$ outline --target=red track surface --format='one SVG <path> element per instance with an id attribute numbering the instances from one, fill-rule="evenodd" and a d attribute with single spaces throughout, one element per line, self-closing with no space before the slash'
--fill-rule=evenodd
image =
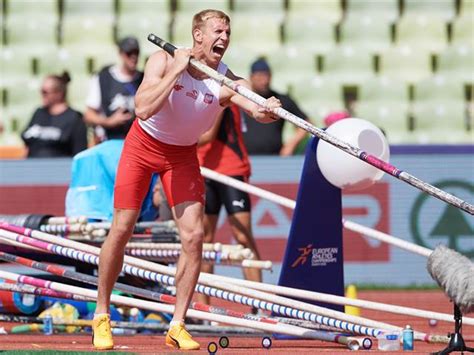
<path id="1" fill-rule="evenodd" d="M 310 340 L 273 340 L 272 348 L 268 350 L 261 348 L 261 337 L 235 337 L 229 336 L 230 344 L 227 349 L 219 349 L 217 353 L 234 354 L 250 354 L 262 352 L 267 352 L 283 354 L 298 353 L 315 353 L 324 352 L 334 354 L 349 352 L 342 345 Z M 31 350 L 93 351 L 90 341 L 90 335 L 59 335 L 45 336 L 40 334 L 30 335 L 0 335 L 0 350 L 20 349 Z M 438 291 L 361 291 L 358 296 L 363 299 L 448 313 L 452 314 L 452 305 L 442 292 Z M 161 354 L 184 353 L 179 351 L 173 351 L 165 346 L 163 336 L 136 335 L 131 337 L 115 336 L 116 350 L 147 354 Z M 383 321 L 403 327 L 408 323 L 416 330 L 429 333 L 446 334 L 454 330 L 454 324 L 439 321 L 437 326 L 430 327 L 428 320 L 383 312 L 367 310 L 362 310 L 362 316 Z M 428 344 L 416 341 L 414 353 L 427 353 L 443 349 L 446 344 Z M 207 344 L 212 341 L 218 343 L 219 335 L 214 337 L 196 337 L 202 344 L 203 350 L 192 352 L 194 354 L 207 354 Z M 463 334 L 469 346 L 474 347 L 474 326 L 463 325 Z M 218 300 L 216 304 L 243 311 L 247 311 L 245 307 Z M 370 353 L 387 353 L 378 351 L 376 340 Z"/>

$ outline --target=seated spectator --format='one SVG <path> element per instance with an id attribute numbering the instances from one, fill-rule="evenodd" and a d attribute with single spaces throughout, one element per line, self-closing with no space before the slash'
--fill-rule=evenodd
<path id="1" fill-rule="evenodd" d="M 41 86 L 42 106 L 36 110 L 30 122 L 24 131 L 21 136 L 28 149 L 27 158 L 43 158 L 70 157 L 87 148 L 87 129 L 82 117 L 81 113 L 69 107 L 66 99 L 67 95 L 67 86 L 70 80 L 69 74 L 65 72 L 61 75 L 50 75 L 45 78 Z"/>

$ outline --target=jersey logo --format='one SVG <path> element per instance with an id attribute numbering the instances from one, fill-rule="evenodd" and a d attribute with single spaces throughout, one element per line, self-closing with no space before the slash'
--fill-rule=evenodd
<path id="1" fill-rule="evenodd" d="M 174 89 L 175 91 L 179 91 L 183 89 L 184 87 L 183 85 L 179 84 L 175 84 Z"/>
<path id="2" fill-rule="evenodd" d="M 213 98 L 214 98 L 213 94 L 207 93 L 206 92 L 204 99 L 204 103 L 209 104 L 211 104 L 213 102 Z"/>
<path id="3" fill-rule="evenodd" d="M 195 100 L 196 100 L 198 95 L 198 91 L 197 90 L 194 90 L 186 92 L 186 96 L 187 96 Z"/>
<path id="4" fill-rule="evenodd" d="M 234 200 L 232 201 L 232 205 L 235 206 L 239 207 L 243 209 L 244 208 L 245 200 L 243 199 L 239 200 Z"/>

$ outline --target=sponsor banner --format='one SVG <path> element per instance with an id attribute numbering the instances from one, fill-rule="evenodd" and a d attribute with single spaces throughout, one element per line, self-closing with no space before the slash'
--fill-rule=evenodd
<path id="1" fill-rule="evenodd" d="M 363 191 L 343 192 L 343 212 L 344 218 L 429 248 L 434 248 L 440 243 L 450 246 L 474 260 L 474 217 L 446 204 L 391 176 L 384 176 L 381 182 Z M 70 177 L 70 161 L 62 159 L 43 159 L 45 160 L 0 161 L 0 214 L 46 213 L 58 215 L 64 214 L 64 199 Z M 344 250 L 345 282 L 349 282 L 406 285 L 434 283 L 426 271 L 426 258 L 351 232 L 344 230 Z M 438 147 L 419 147 L 411 149 L 392 147 L 391 163 L 424 181 L 439 187 L 469 202 L 474 204 L 474 154 L 472 146 Z M 273 273 L 264 273 L 265 280 L 276 283 L 279 275 L 278 264 L 283 258 L 292 218 L 292 210 L 252 196 L 252 219 L 253 230 L 262 258 L 272 260 L 276 266 Z M 271 157 L 255 157 L 251 159 L 253 173 L 250 182 L 255 185 L 295 200 L 303 162 L 303 156 L 289 158 Z M 224 211 L 219 218 L 217 240 L 223 242 L 233 242 Z M 329 254 L 321 252 L 313 260 L 330 260 Z M 219 267 L 223 272 L 241 274 L 234 268 Z M 312 250 L 307 262 L 313 262 Z"/>

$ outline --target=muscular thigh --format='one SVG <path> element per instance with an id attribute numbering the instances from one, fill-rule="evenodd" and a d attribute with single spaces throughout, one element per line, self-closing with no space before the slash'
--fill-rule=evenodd
<path id="1" fill-rule="evenodd" d="M 153 171 L 153 167 L 145 160 L 141 158 L 144 147 L 139 146 L 132 135 L 126 139 L 119 163 L 115 180 L 114 193 L 114 208 L 119 209 L 128 209 L 139 210 L 149 187 Z"/>
<path id="2" fill-rule="evenodd" d="M 204 181 L 201 175 L 199 165 L 195 151 L 190 151 L 188 152 L 183 152 L 182 156 L 178 158 L 174 158 L 168 163 L 166 168 L 160 172 L 161 179 L 164 191 L 166 195 L 170 208 L 184 202 L 198 202 L 204 206 Z"/>

